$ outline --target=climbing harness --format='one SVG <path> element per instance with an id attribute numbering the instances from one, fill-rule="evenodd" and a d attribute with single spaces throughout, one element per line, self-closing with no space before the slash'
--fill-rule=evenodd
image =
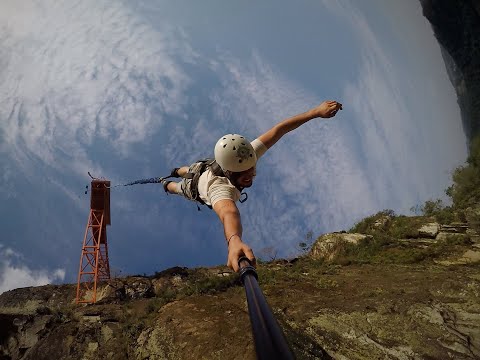
<path id="1" fill-rule="evenodd" d="M 186 188 L 182 189 L 183 192 L 186 198 L 190 199 L 208 207 L 208 208 L 212 209 L 212 206 L 207 204 L 202 200 L 198 191 L 198 183 L 201 175 L 209 168 L 215 176 L 226 177 L 225 173 L 216 161 L 212 158 L 208 158 L 199 160 L 191 165 L 187 174 L 182 177 L 190 181 L 186 183 Z M 241 203 L 245 202 L 248 198 L 247 194 L 243 192 L 243 188 L 236 186 L 236 187 L 244 197 L 239 200 Z M 197 210 L 201 211 L 200 208 L 197 204 Z"/>

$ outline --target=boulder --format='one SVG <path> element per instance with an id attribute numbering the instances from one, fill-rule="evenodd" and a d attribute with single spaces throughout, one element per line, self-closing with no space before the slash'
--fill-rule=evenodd
<path id="1" fill-rule="evenodd" d="M 343 248 L 347 244 L 352 244 L 357 245 L 361 241 L 367 238 L 374 238 L 370 235 L 355 233 L 328 233 L 330 234 L 325 234 L 318 238 L 312 247 L 310 252 L 310 256 L 314 259 L 323 259 L 329 261 L 335 258 L 335 257 Z"/>
<path id="2" fill-rule="evenodd" d="M 97 292 L 96 299 L 97 303 L 107 303 L 125 300 L 127 297 L 125 289 L 125 282 L 119 279 L 112 279 L 100 284 L 97 287 Z M 94 295 L 90 291 L 86 291 L 85 298 L 90 298 Z"/>
<path id="3" fill-rule="evenodd" d="M 125 292 L 127 296 L 132 299 L 149 298 L 155 296 L 154 288 L 151 281 L 147 278 L 141 277 L 128 278 L 131 279 L 125 286 Z"/>
<path id="4" fill-rule="evenodd" d="M 434 239 L 437 235 L 438 234 L 440 229 L 440 225 L 438 223 L 434 222 L 435 223 L 429 223 L 425 224 L 418 229 L 419 236 L 425 238 L 429 238 Z"/>
<path id="5" fill-rule="evenodd" d="M 97 291 L 97 303 L 106 303 L 119 301 L 130 299 L 150 298 L 155 296 L 155 289 L 151 280 L 145 277 L 130 277 L 123 280 L 115 279 L 110 280 L 98 286 Z M 91 298 L 92 294 L 88 291 L 85 298 Z"/>

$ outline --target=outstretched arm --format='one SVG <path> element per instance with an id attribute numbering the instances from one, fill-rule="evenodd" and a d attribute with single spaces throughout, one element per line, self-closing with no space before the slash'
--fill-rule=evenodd
<path id="1" fill-rule="evenodd" d="M 330 118 L 336 115 L 337 111 L 342 109 L 342 104 L 336 101 L 324 101 L 320 105 L 305 112 L 286 119 L 280 122 L 258 138 L 267 148 L 271 148 L 277 141 L 287 133 L 297 128 L 307 122 L 315 118 Z"/>
<path id="2" fill-rule="evenodd" d="M 242 256 L 246 256 L 251 261 L 253 266 L 257 264 L 252 249 L 242 241 L 242 225 L 239 211 L 234 201 L 225 199 L 226 200 L 221 200 L 216 203 L 213 208 L 219 217 L 224 227 L 224 232 L 228 247 L 228 259 L 227 266 L 231 267 L 234 271 L 238 271 L 238 259 Z"/>

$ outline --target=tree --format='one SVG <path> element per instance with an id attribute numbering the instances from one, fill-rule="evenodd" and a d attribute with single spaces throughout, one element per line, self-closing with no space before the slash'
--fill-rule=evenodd
<path id="1" fill-rule="evenodd" d="M 453 184 L 446 190 L 446 194 L 451 198 L 455 209 L 465 209 L 480 203 L 480 135 L 479 135 L 473 139 L 470 148 L 470 152 L 466 164 L 455 169 L 452 175 Z"/>

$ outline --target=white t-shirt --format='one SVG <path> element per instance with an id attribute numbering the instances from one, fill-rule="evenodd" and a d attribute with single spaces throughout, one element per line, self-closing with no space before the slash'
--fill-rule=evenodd
<path id="1" fill-rule="evenodd" d="M 198 184 L 198 190 L 200 198 L 208 205 L 214 206 L 219 200 L 230 199 L 235 202 L 239 200 L 241 195 L 239 190 L 232 184 L 228 178 L 214 175 L 210 169 L 209 169 L 200 176 Z M 267 151 L 267 147 L 258 139 L 254 139 L 251 144 L 256 154 L 257 160 Z"/>

